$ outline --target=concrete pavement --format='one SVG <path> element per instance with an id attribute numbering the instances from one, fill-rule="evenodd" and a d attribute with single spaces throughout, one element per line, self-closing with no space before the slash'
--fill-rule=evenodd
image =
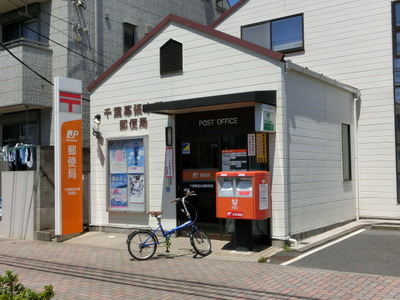
<path id="1" fill-rule="evenodd" d="M 400 221 L 391 220 L 367 219 L 361 219 L 308 238 L 298 242 L 290 247 L 297 252 L 305 252 L 311 249 L 367 226 L 372 226 L 392 229 L 393 226 L 400 228 Z M 261 258 L 268 258 L 283 250 L 281 248 L 270 246 L 254 245 L 253 251 L 235 251 L 235 245 L 226 241 L 212 240 L 212 255 L 208 258 L 217 259 L 256 262 Z M 126 242 L 127 233 L 105 232 L 92 231 L 63 242 L 69 244 L 75 244 L 109 248 L 114 249 L 127 250 Z M 172 238 L 172 244 L 169 256 L 192 255 L 192 249 L 189 240 L 183 236 L 178 238 Z M 156 255 L 162 255 L 166 250 L 162 246 L 158 248 Z"/>
<path id="2" fill-rule="evenodd" d="M 400 278 L 394 277 L 359 274 L 291 267 L 257 262 L 261 256 L 267 257 L 280 250 L 271 247 L 250 252 L 237 252 L 226 248 L 226 242 L 212 240 L 214 252 L 208 257 L 194 259 L 189 240 L 185 238 L 173 238 L 171 252 L 166 256 L 162 248 L 157 251 L 158 257 L 147 261 L 136 261 L 131 259 L 125 245 L 126 234 L 120 234 L 96 232 L 88 232 L 81 236 L 61 243 L 20 240 L 0 239 L 0 273 L 4 274 L 4 270 L 11 270 L 18 274 L 21 282 L 27 287 L 41 291 L 44 285 L 52 284 L 57 294 L 55 299 L 164 299 L 400 299 Z"/>

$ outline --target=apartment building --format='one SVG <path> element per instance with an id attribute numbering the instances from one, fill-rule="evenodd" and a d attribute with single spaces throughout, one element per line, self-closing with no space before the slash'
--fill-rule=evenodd
<path id="1" fill-rule="evenodd" d="M 100 75 L 171 12 L 202 24 L 210 24 L 230 6 L 227 1 L 201 0 L 135 1 L 131 0 L 117 1 L 51 0 L 5 0 L 0 2 L 0 150 L 0 160 L 2 164 L 0 195 L 2 199 L 2 216 L 0 216 L 0 235 L 23 238 L 34 238 L 36 232 L 54 229 L 54 163 L 53 148 L 54 144 L 53 117 L 53 79 L 58 76 L 81 80 L 83 88 L 82 95 L 82 112 L 85 136 L 84 145 L 88 150 L 90 129 L 89 96 L 86 86 Z M 89 173 L 89 151 L 84 151 L 84 173 Z M 32 161 L 28 164 L 19 162 L 27 159 L 20 157 L 20 152 L 28 155 Z M 87 209 L 89 196 L 86 193 L 85 200 Z M 89 216 L 88 209 L 85 215 L 88 224 Z M 13 158 L 7 153 L 15 153 Z M 87 175 L 85 181 L 88 186 Z"/>

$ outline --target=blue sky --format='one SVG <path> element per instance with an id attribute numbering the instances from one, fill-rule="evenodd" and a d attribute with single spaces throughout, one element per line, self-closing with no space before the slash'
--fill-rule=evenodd
<path id="1" fill-rule="evenodd" d="M 240 0 L 229 0 L 230 5 L 232 6 L 238 2 Z"/>

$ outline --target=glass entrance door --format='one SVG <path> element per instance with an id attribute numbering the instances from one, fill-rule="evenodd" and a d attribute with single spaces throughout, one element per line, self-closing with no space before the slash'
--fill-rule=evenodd
<path id="1" fill-rule="evenodd" d="M 196 219 L 197 224 L 210 234 L 220 233 L 220 220 L 216 218 L 215 189 L 215 175 L 220 169 L 220 137 L 214 137 L 210 138 L 183 138 L 179 140 L 180 152 L 177 159 L 180 163 L 180 182 L 178 186 L 179 193 L 183 194 L 185 190 L 192 190 L 196 192 L 196 196 L 188 198 L 189 202 L 192 206 L 192 213 Z"/>
<path id="2" fill-rule="evenodd" d="M 182 195 L 186 189 L 195 191 L 197 195 L 189 198 L 189 203 L 193 206 L 192 213 L 197 212 L 197 224 L 213 237 L 220 239 L 229 239 L 230 237 L 232 226 L 228 226 L 225 219 L 216 218 L 215 174 L 222 169 L 222 154 L 223 150 L 241 149 L 246 149 L 247 145 L 246 135 L 239 135 L 235 136 L 196 137 L 184 138 L 179 138 L 177 142 L 179 149 L 177 157 L 178 174 L 181 178 L 178 178 L 178 194 Z M 178 222 L 185 220 L 178 210 Z"/>

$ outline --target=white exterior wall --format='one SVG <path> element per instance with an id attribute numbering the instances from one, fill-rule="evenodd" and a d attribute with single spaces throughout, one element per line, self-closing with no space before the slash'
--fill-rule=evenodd
<path id="1" fill-rule="evenodd" d="M 295 71 L 289 71 L 285 77 L 285 88 L 287 100 L 287 167 L 287 192 L 289 211 L 290 233 L 293 234 L 305 232 L 332 224 L 355 219 L 356 215 L 356 189 L 354 180 L 342 181 L 342 150 L 341 127 L 342 123 L 350 125 L 352 142 L 352 158 L 354 154 L 353 94 L 323 82 L 303 75 Z M 354 169 L 354 160 L 352 160 L 352 168 Z"/>
<path id="2" fill-rule="evenodd" d="M 289 0 L 284 1 L 276 0 L 267 1 L 250 0 L 215 28 L 240 38 L 240 26 L 297 14 L 304 13 L 304 29 L 305 51 L 286 55 L 286 58 L 298 64 L 360 89 L 361 93 L 361 111 L 359 119 L 358 158 L 360 209 L 360 217 L 369 217 L 400 218 L 400 208 L 397 203 L 394 117 L 391 16 L 391 1 L 387 0 L 380 1 L 368 0 L 303 1 Z"/>
<path id="3" fill-rule="evenodd" d="M 193 30 L 188 30 L 174 24 L 168 26 L 151 40 L 145 47 L 140 50 L 94 91 L 91 97 L 91 115 L 103 114 L 105 108 L 111 108 L 117 106 L 152 103 L 159 101 L 174 101 L 201 97 L 261 90 L 280 90 L 281 80 L 282 64 L 274 60 L 261 55 L 233 48 L 217 39 L 198 34 Z M 148 137 L 147 158 L 147 178 L 146 193 L 149 210 L 164 210 L 163 221 L 167 226 L 175 225 L 175 206 L 169 203 L 175 196 L 175 179 L 171 182 L 171 193 L 165 193 L 166 180 L 164 176 L 165 143 L 164 138 L 165 127 L 173 124 L 173 118 L 155 114 L 147 115 L 148 123 L 148 130 L 130 131 L 120 132 L 118 119 L 102 117 L 100 129 L 105 140 L 103 144 L 98 144 L 95 138 L 91 137 L 91 165 L 92 225 L 102 225 L 115 224 L 139 226 L 148 225 L 149 216 L 142 214 L 108 213 L 106 209 L 107 198 L 107 167 L 108 161 L 106 145 L 109 138 L 140 136 Z M 159 48 L 167 42 L 171 37 L 183 44 L 184 68 L 183 74 L 179 74 L 161 77 L 159 67 Z"/>
<path id="4" fill-rule="evenodd" d="M 2 173 L 1 184 L 3 187 L 2 216 L 2 220 L 0 223 L 0 236 L 4 238 L 29 239 L 34 239 L 34 226 L 35 218 L 34 218 L 36 203 L 36 193 L 35 195 L 36 184 L 35 171 L 27 171 L 21 172 L 7 171 Z"/>

